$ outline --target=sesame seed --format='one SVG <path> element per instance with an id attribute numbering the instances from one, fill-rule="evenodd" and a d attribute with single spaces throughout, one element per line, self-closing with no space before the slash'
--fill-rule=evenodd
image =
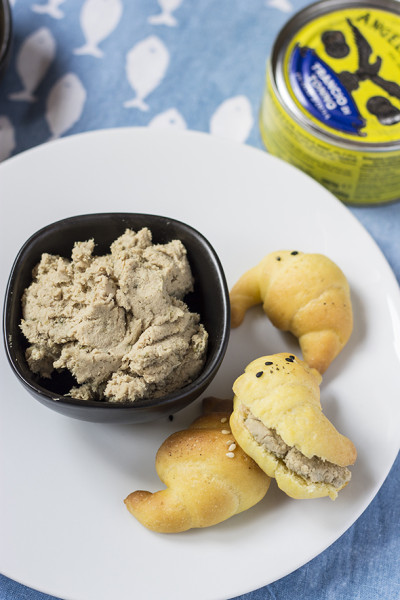
<path id="1" fill-rule="evenodd" d="M 292 250 L 291 255 L 297 255 L 298 253 L 298 251 L 293 251 Z"/>
<path id="2" fill-rule="evenodd" d="M 256 377 L 258 378 L 262 376 L 263 375 L 263 371 L 260 371 L 256 373 Z"/>
<path id="3" fill-rule="evenodd" d="M 266 366 L 273 365 L 273 362 L 272 361 L 269 361 L 265 362 L 265 364 Z"/>
<path id="4" fill-rule="evenodd" d="M 226 456 L 230 458 L 234 458 L 234 456 L 235 456 L 233 452 L 230 452 L 226 453 Z"/>
<path id="5" fill-rule="evenodd" d="M 221 418 L 220 422 L 223 423 L 227 422 L 228 419 L 226 417 L 222 417 L 224 418 Z"/>
<path id="6" fill-rule="evenodd" d="M 225 435 L 226 434 L 231 434 L 231 431 L 229 430 L 225 430 L 225 429 L 220 432 Z"/>
<path id="7" fill-rule="evenodd" d="M 236 445 L 237 444 L 233 443 L 229 446 L 228 450 L 231 452 L 236 449 Z"/>

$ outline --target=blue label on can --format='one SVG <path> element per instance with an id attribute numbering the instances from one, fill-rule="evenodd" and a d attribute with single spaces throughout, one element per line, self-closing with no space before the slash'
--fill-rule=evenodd
<path id="1" fill-rule="evenodd" d="M 362 136 L 360 129 L 364 127 L 366 123 L 360 114 L 350 93 L 344 86 L 332 68 L 321 59 L 315 51 L 310 48 L 297 45 L 294 49 L 289 63 L 289 79 L 294 93 L 297 99 L 305 109 L 321 122 L 333 129 L 347 133 Z"/>

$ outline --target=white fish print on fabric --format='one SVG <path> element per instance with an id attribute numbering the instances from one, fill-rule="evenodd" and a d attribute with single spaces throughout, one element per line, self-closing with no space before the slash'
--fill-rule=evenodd
<path id="1" fill-rule="evenodd" d="M 217 136 L 240 142 L 245 142 L 250 133 L 254 123 L 252 112 L 252 108 L 250 102 L 246 96 L 240 95 L 225 100 L 217 109 L 210 120 L 210 132 Z"/>
<path id="2" fill-rule="evenodd" d="M 127 54 L 126 59 L 126 74 L 129 83 L 136 94 L 136 97 L 123 103 L 125 108 L 137 108 L 143 111 L 149 110 L 149 106 L 144 101 L 149 94 L 156 89 L 164 77 L 169 64 L 170 58 L 168 50 L 162 41 L 157 36 L 149 36 L 135 45 Z"/>
<path id="3" fill-rule="evenodd" d="M 117 26 L 121 18 L 123 10 L 122 0 L 86 0 L 83 5 L 80 15 L 80 23 L 85 39 L 85 44 L 81 47 L 74 50 L 74 54 L 84 55 L 88 54 L 99 58 L 103 56 L 103 51 L 97 46 L 103 41 L 112 33 Z"/>
<path id="4" fill-rule="evenodd" d="M 157 115 L 149 122 L 148 127 L 152 128 L 156 128 L 163 129 L 169 128 L 181 130 L 187 129 L 187 125 L 184 119 L 178 110 L 174 108 L 170 109 Z"/>
<path id="5" fill-rule="evenodd" d="M 268 7 L 275 8 L 285 13 L 289 13 L 293 11 L 293 6 L 290 0 L 267 0 L 266 4 Z"/>
<path id="6" fill-rule="evenodd" d="M 73 73 L 67 73 L 56 82 L 50 91 L 47 100 L 45 117 L 52 135 L 49 139 L 55 139 L 61 136 L 73 126 L 81 117 L 86 99 L 86 91 L 78 77 Z"/>
<path id="7" fill-rule="evenodd" d="M 0 116 L 0 162 L 8 158 L 12 153 L 16 147 L 15 134 L 13 126 L 11 122 L 7 116 L 3 115 L 4 116 Z"/>
<path id="8" fill-rule="evenodd" d="M 47 4 L 35 4 L 32 6 L 32 10 L 37 13 L 42 14 L 46 14 L 56 19 L 60 19 L 64 17 L 64 13 L 59 8 L 66 0 L 48 0 Z"/>
<path id="9" fill-rule="evenodd" d="M 16 60 L 16 70 L 23 85 L 23 90 L 10 94 L 9 99 L 16 101 L 23 101 L 34 102 L 36 99 L 33 93 L 36 89 L 46 73 L 55 56 L 56 50 L 56 42 L 49 28 L 43 27 L 28 36 L 23 43 L 18 53 Z"/>
<path id="10" fill-rule="evenodd" d="M 172 14 L 181 4 L 183 0 L 157 0 L 162 12 L 158 14 L 149 17 L 148 22 L 153 25 L 177 26 L 178 23 L 176 19 Z"/>

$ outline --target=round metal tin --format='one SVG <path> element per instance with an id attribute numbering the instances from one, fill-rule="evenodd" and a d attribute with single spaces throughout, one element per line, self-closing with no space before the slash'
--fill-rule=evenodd
<path id="1" fill-rule="evenodd" d="M 393 0 L 324 0 L 309 6 L 298 13 L 284 26 L 277 38 L 268 62 L 266 88 L 260 114 L 260 128 L 263 141 L 269 151 L 307 172 L 345 202 L 357 204 L 384 203 L 400 199 L 400 3 Z"/>

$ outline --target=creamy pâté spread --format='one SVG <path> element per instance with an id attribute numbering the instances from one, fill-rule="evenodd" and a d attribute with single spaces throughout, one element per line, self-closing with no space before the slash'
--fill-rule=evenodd
<path id="1" fill-rule="evenodd" d="M 94 256 L 95 241 L 75 242 L 71 259 L 44 253 L 33 272 L 33 280 L 22 297 L 23 317 L 20 327 L 30 344 L 26 352 L 26 358 L 31 370 L 46 378 L 51 377 L 54 370 L 68 369 L 75 377 L 77 384 L 68 392 L 71 397 L 87 400 L 103 400 L 111 402 L 128 402 L 143 398 L 156 398 L 181 388 L 197 377 L 205 362 L 208 336 L 198 314 L 190 312 L 183 299 L 193 288 L 193 279 L 185 248 L 179 239 L 165 244 L 153 244 L 150 229 L 144 228 L 137 232 L 128 229 L 111 245 L 109 255 Z"/>

